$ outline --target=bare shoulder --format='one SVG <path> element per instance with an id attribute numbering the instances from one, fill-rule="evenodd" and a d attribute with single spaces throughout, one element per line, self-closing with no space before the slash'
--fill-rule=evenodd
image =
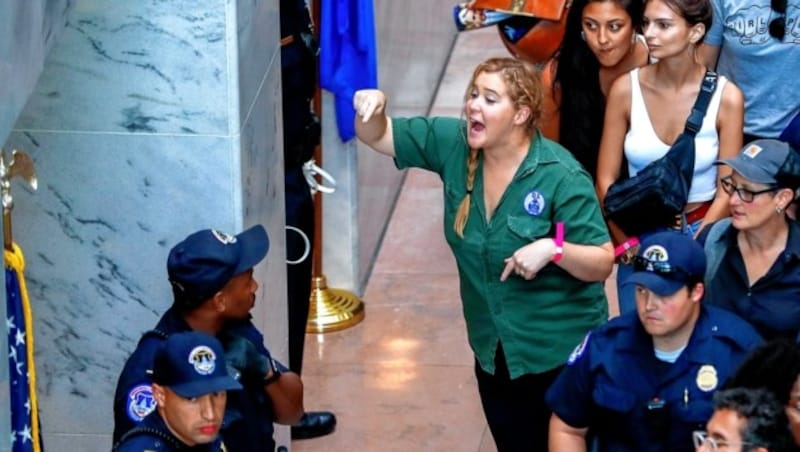
<path id="1" fill-rule="evenodd" d="M 543 88 L 547 94 L 552 94 L 554 91 L 554 82 L 556 75 L 557 70 L 558 62 L 556 58 L 552 58 L 540 69 L 540 78 Z"/>
<path id="2" fill-rule="evenodd" d="M 632 78 L 630 72 L 618 77 L 612 84 L 609 90 L 608 99 L 608 103 L 611 104 L 612 100 L 616 102 L 620 101 L 629 100 L 631 95 L 631 88 Z"/>

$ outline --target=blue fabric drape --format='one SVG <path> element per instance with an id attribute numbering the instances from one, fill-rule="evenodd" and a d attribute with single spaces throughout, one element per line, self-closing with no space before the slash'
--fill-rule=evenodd
<path id="1" fill-rule="evenodd" d="M 352 106 L 352 99 L 356 90 L 377 87 L 377 51 L 374 18 L 373 0 L 321 0 L 320 35 L 320 86 L 334 94 L 336 117 L 339 135 L 342 141 L 348 141 L 355 136 L 354 124 L 355 112 Z"/>

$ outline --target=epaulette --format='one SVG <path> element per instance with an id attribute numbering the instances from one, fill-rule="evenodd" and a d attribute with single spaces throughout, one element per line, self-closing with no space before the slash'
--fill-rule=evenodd
<path id="1" fill-rule="evenodd" d="M 156 338 L 162 340 L 166 340 L 169 336 L 168 334 L 160 330 L 156 329 L 152 329 L 145 332 L 140 338 L 139 343 L 142 343 L 145 339 L 152 338 Z"/>
<path id="2" fill-rule="evenodd" d="M 120 439 L 118 443 L 113 446 L 113 451 L 117 451 L 122 444 L 129 439 L 137 436 L 146 435 L 155 436 L 164 441 L 175 449 L 178 450 L 184 446 L 175 438 L 165 432 L 153 428 L 147 427 L 137 426 L 124 434 Z"/>
<path id="3" fill-rule="evenodd" d="M 761 339 L 756 330 L 745 320 L 733 313 L 714 306 L 705 306 L 709 313 L 714 315 L 709 323 L 710 333 L 713 337 L 732 343 L 736 344 L 746 350 L 750 348 L 761 341 Z"/>

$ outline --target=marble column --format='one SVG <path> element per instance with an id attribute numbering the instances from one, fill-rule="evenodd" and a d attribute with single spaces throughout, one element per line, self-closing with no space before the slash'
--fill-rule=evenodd
<path id="1" fill-rule="evenodd" d="M 111 447 L 112 401 L 117 375 L 142 332 L 152 327 L 172 301 L 164 267 L 169 247 L 197 229 L 212 227 L 233 233 L 257 223 L 266 225 L 273 242 L 267 259 L 255 269 L 260 286 L 255 317 L 275 355 L 286 358 L 286 325 L 283 175 L 280 100 L 279 16 L 277 0 L 171 0 L 75 0 L 63 33 L 50 52 L 39 81 L 5 146 L 23 148 L 34 158 L 40 181 L 39 191 L 17 190 L 14 236 L 26 253 L 28 284 L 35 316 L 39 394 L 45 444 L 48 450 L 107 451 Z M 279 431 L 279 440 L 286 443 L 286 429 Z"/>

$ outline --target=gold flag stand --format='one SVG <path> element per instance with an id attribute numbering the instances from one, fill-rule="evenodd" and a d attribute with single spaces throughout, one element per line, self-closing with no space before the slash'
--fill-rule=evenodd
<path id="1" fill-rule="evenodd" d="M 345 329 L 358 323 L 363 319 L 365 314 L 363 304 L 357 296 L 347 290 L 328 288 L 325 275 L 319 274 L 312 278 L 312 289 L 310 300 L 309 318 L 306 331 L 310 333 L 325 333 Z"/>
<path id="2" fill-rule="evenodd" d="M 326 278 L 321 270 L 322 254 L 322 235 L 321 231 L 322 217 L 322 199 L 321 192 L 316 192 L 314 198 L 315 221 L 314 242 L 312 288 L 309 301 L 310 305 L 309 314 L 306 329 L 306 333 L 324 333 L 342 330 L 358 324 L 365 316 L 364 305 L 356 295 L 346 290 L 328 288 Z M 312 6 L 312 15 L 317 35 L 319 35 L 320 17 L 320 0 L 314 0 Z M 321 92 L 318 84 L 313 102 L 315 111 L 322 117 L 321 98 Z M 321 147 L 317 146 L 315 153 L 315 161 L 322 163 Z"/>

